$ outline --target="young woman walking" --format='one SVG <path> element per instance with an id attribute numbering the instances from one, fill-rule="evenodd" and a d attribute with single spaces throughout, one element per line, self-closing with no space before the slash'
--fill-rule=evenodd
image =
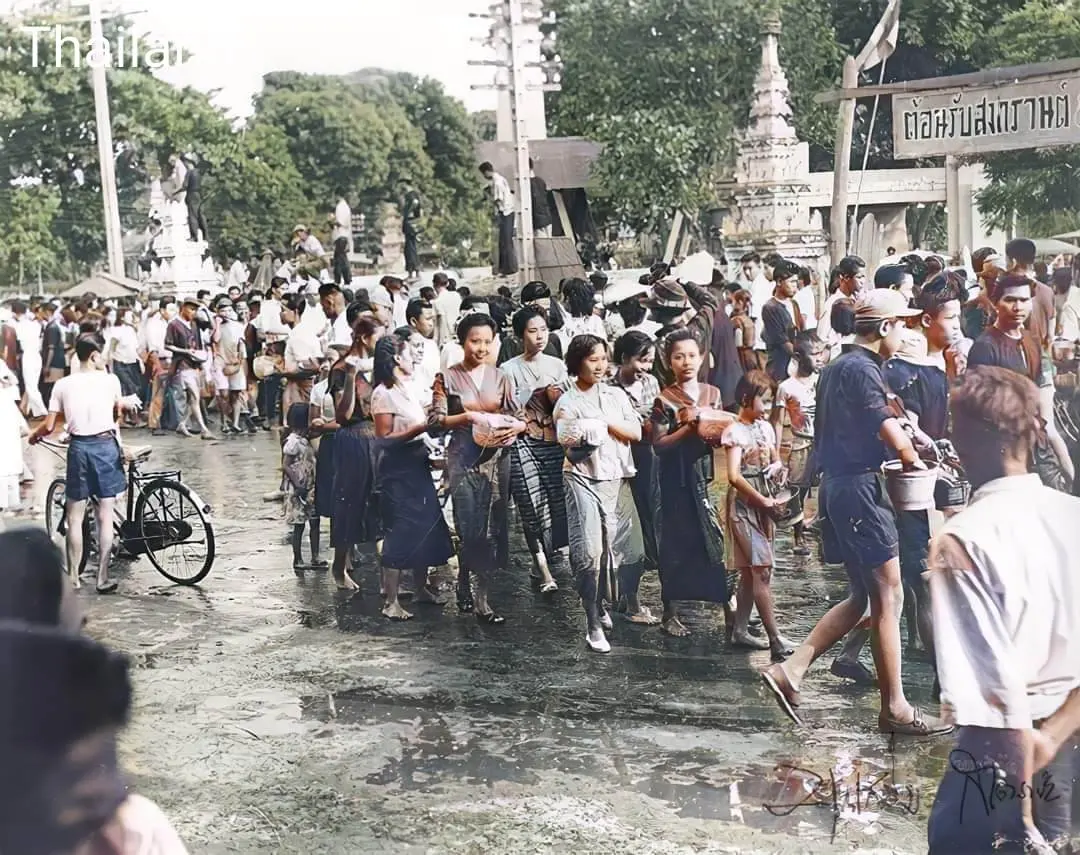
<path id="1" fill-rule="evenodd" d="M 443 601 L 427 586 L 428 570 L 446 563 L 453 553 L 453 546 L 431 476 L 427 448 L 422 438 L 427 430 L 427 414 L 411 381 L 415 358 L 409 335 L 399 331 L 379 340 L 375 350 L 374 380 L 376 387 L 370 400 L 380 452 L 378 465 L 380 503 L 385 531 L 382 549 L 382 585 L 385 597 L 383 615 L 392 620 L 407 620 L 413 616 L 400 605 L 398 594 L 401 574 L 407 571 L 413 573 L 416 592 L 414 603 L 442 605 Z"/>
<path id="2" fill-rule="evenodd" d="M 489 315 L 477 313 L 464 316 L 457 327 L 458 341 L 464 354 L 461 360 L 436 377 L 428 427 L 452 431 L 447 454 L 447 466 L 456 532 L 460 542 L 457 608 L 464 613 L 474 612 L 479 622 L 498 626 L 506 621 L 489 603 L 490 588 L 495 571 L 508 565 L 507 501 L 509 490 L 509 456 L 503 452 L 527 426 L 519 419 L 491 431 L 483 447 L 475 442 L 473 429 L 476 425 L 483 434 L 490 414 L 521 416 L 510 381 L 503 372 L 490 363 L 497 331 L 495 322 Z M 470 573 L 477 574 L 476 600 L 471 592 Z"/>
<path id="3" fill-rule="evenodd" d="M 707 418 L 723 419 L 720 390 L 697 380 L 702 354 L 691 330 L 676 330 L 664 340 L 665 357 L 675 377 L 675 382 L 661 391 L 653 410 L 651 427 L 653 446 L 657 453 L 661 499 L 660 528 L 660 574 L 664 609 L 662 627 L 668 634 L 679 637 L 689 635 L 690 631 L 680 620 L 675 603 L 681 600 L 723 603 L 728 633 L 734 625 L 728 604 L 729 594 L 724 558 L 724 539 L 718 521 L 718 514 L 708 491 L 714 476 L 712 449 L 698 436 L 698 424 L 704 412 Z"/>
<path id="4" fill-rule="evenodd" d="M 754 371 L 741 378 L 736 388 L 737 420 L 725 429 L 722 440 L 726 453 L 729 486 L 725 502 L 725 519 L 728 531 L 728 564 L 739 573 L 740 580 L 732 639 L 735 646 L 753 649 L 770 649 L 774 661 L 780 661 L 792 653 L 793 645 L 781 636 L 777 628 L 770 585 L 772 572 L 775 525 L 770 513 L 779 504 L 771 495 L 771 485 L 781 482 L 782 469 L 774 429 L 765 418 L 772 395 L 772 381 L 764 372 Z M 748 629 L 750 611 L 755 605 L 769 640 L 752 637 Z"/>
<path id="5" fill-rule="evenodd" d="M 550 337 L 544 310 L 535 306 L 525 306 L 513 316 L 514 335 L 522 342 L 524 353 L 503 363 L 501 369 L 511 381 L 516 404 L 524 410 L 527 430 L 510 448 L 511 488 L 533 562 L 533 580 L 543 594 L 553 593 L 559 588 L 550 571 L 550 562 L 560 549 L 568 545 L 567 523 L 562 471 L 564 459 L 563 449 L 557 442 L 553 409 L 566 383 L 567 375 L 563 361 L 545 353 Z"/>
<path id="6" fill-rule="evenodd" d="M 555 418 L 560 443 L 567 449 L 568 461 L 564 471 L 571 563 L 587 618 L 587 645 L 593 652 L 606 653 L 612 649 L 603 631 L 613 627 L 605 603 L 615 602 L 617 591 L 615 573 L 632 577 L 635 587 L 641 572 L 641 555 L 626 554 L 632 519 L 620 518 L 617 512 L 619 493 L 624 481 L 635 474 L 630 444 L 641 440 L 641 423 L 627 396 L 606 382 L 609 362 L 606 341 L 588 334 L 575 337 L 570 343 L 566 356 L 567 371 L 575 380 L 555 406 Z"/>

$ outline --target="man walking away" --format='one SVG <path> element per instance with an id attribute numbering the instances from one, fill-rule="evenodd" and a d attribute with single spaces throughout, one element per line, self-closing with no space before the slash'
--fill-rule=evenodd
<path id="1" fill-rule="evenodd" d="M 97 591 L 101 594 L 114 593 L 117 586 L 108 576 L 114 533 L 114 499 L 126 490 L 123 457 L 117 432 L 117 416 L 122 409 L 139 410 L 141 405 L 136 397 L 123 398 L 119 379 L 106 371 L 102 342 L 97 336 L 84 336 L 76 342 L 76 354 L 81 370 L 58 381 L 54 388 L 48 416 L 31 434 L 28 441 L 33 444 L 54 431 L 62 414 L 71 439 L 67 454 L 66 487 L 66 546 L 68 571 L 75 588 L 81 587 L 78 575 L 84 547 L 83 524 L 87 501 L 92 498 L 97 500 L 96 515 L 99 557 Z"/>
<path id="2" fill-rule="evenodd" d="M 43 333 L 41 323 L 29 313 L 26 303 L 17 301 L 12 304 L 15 331 L 21 356 L 21 365 L 27 416 L 31 418 L 43 418 L 47 412 L 40 388 L 42 369 L 42 345 Z"/>
<path id="3" fill-rule="evenodd" d="M 514 240 L 515 232 L 515 207 L 514 198 L 508 182 L 503 176 L 496 172 L 490 162 L 485 162 L 480 165 L 479 169 L 489 184 L 489 191 L 495 210 L 498 233 L 498 255 L 496 271 L 499 275 L 506 276 L 514 275 L 519 271 Z"/>

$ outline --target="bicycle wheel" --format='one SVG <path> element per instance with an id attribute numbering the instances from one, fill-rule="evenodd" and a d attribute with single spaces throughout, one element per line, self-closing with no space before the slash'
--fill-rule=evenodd
<path id="1" fill-rule="evenodd" d="M 47 492 L 45 508 L 45 527 L 50 537 L 66 537 L 66 481 L 63 477 L 52 480 Z"/>
<path id="2" fill-rule="evenodd" d="M 57 537 L 66 540 L 66 479 L 58 478 L 51 483 L 47 492 L 45 510 L 45 528 L 52 539 Z M 89 561 L 92 553 L 96 554 L 97 546 L 95 507 L 92 502 L 88 503 L 82 526 L 83 534 L 83 548 L 77 572 L 81 575 Z"/>
<path id="3" fill-rule="evenodd" d="M 215 543 L 213 530 L 205 511 L 206 507 L 194 492 L 177 481 L 163 478 L 154 481 L 144 487 L 135 508 L 134 521 L 138 536 L 132 546 L 145 553 L 157 570 L 172 582 L 183 585 L 197 585 L 209 572 L 215 557 Z"/>

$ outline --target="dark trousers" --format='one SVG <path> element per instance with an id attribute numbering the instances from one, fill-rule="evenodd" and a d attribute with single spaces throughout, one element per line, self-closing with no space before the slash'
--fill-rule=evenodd
<path id="1" fill-rule="evenodd" d="M 957 732 L 957 742 L 950 756 L 929 817 L 928 838 L 930 855 L 974 852 L 1023 853 L 1024 830 L 1022 820 L 1019 777 L 1020 745 L 1015 732 L 975 727 L 960 727 Z M 1033 798 L 1033 813 L 1038 829 L 1050 844 L 1070 833 L 1075 746 L 1070 740 L 1047 767 L 1035 775 L 1035 780 L 1024 784 L 1024 799 Z"/>
<path id="2" fill-rule="evenodd" d="M 418 248 L 418 231 L 413 223 L 406 222 L 403 229 L 405 242 L 404 247 L 405 265 L 408 273 L 418 273 L 420 268 Z"/>
<path id="3" fill-rule="evenodd" d="M 186 196 L 186 203 L 188 218 L 189 235 L 192 241 L 198 241 L 200 229 L 204 240 L 209 240 L 207 223 L 202 209 L 201 196 L 197 193 L 188 192 Z"/>
<path id="4" fill-rule="evenodd" d="M 348 255 L 348 238 L 342 237 L 335 240 L 334 245 L 334 250 L 332 262 L 332 270 L 335 283 L 339 285 L 350 285 L 352 280 L 351 267 Z"/>
<path id="5" fill-rule="evenodd" d="M 506 215 L 497 215 L 498 221 L 498 257 L 497 270 L 500 275 L 512 275 L 518 273 L 518 264 L 514 239 L 515 231 L 515 215 L 511 213 Z"/>
<path id="6" fill-rule="evenodd" d="M 282 397 L 281 375 L 272 375 L 257 383 L 257 402 L 259 413 L 268 424 L 276 421 L 280 414 Z"/>

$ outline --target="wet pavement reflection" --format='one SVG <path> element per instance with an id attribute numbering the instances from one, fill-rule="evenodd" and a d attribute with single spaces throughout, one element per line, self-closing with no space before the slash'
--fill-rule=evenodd
<path id="1" fill-rule="evenodd" d="M 804 730 L 792 728 L 762 691 L 756 676 L 769 654 L 731 651 L 724 643 L 720 609 L 687 606 L 684 619 L 694 635 L 674 640 L 656 629 L 616 622 L 610 656 L 596 657 L 584 648 L 584 618 L 572 594 L 566 562 L 553 568 L 562 589 L 549 600 L 531 591 L 523 541 L 513 521 L 514 564 L 499 580 L 493 599 L 508 624 L 489 628 L 455 609 L 406 604 L 416 619 L 394 625 L 379 616 L 376 564 L 365 554 L 361 596 L 338 595 L 326 572 L 294 576 L 280 506 L 261 499 L 279 480 L 277 435 L 266 434 L 211 443 L 133 433 L 130 441 L 156 446 L 148 468 L 176 468 L 213 508 L 219 558 L 200 589 L 175 588 L 144 560 L 120 571 L 121 595 L 104 599 L 84 591 L 91 634 L 133 655 L 137 711 L 122 748 L 135 785 L 171 814 L 194 852 L 612 852 L 740 852 L 925 851 L 925 821 L 950 743 L 891 742 L 876 731 L 877 693 L 851 689 L 819 665 L 803 688 Z M 798 640 L 845 591 L 843 571 L 792 556 L 790 537 L 781 535 L 774 585 L 782 632 Z M 914 702 L 929 705 L 930 665 L 905 661 L 905 683 Z M 56 462 L 42 449 L 33 450 L 39 508 Z M 648 575 L 641 591 L 644 603 L 660 606 L 656 574 Z"/>

